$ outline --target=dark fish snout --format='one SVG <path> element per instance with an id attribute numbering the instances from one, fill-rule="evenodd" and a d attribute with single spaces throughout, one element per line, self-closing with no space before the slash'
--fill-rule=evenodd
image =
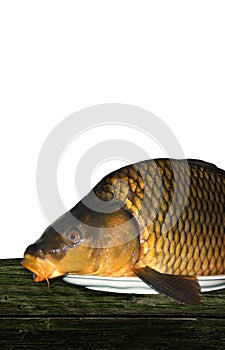
<path id="1" fill-rule="evenodd" d="M 34 243 L 34 244 L 28 246 L 24 254 L 24 255 L 27 254 L 31 255 L 35 257 L 41 258 L 41 259 L 45 258 L 46 254 L 46 252 L 44 248 L 45 247 L 42 247 L 38 244 Z"/>
<path id="2" fill-rule="evenodd" d="M 54 256 L 54 260 L 59 260 L 65 255 L 67 250 L 67 246 L 61 235 L 51 231 L 48 231 L 38 240 L 34 243 L 28 246 L 24 254 L 28 254 L 35 257 L 43 259 L 48 258 L 51 256 Z"/>

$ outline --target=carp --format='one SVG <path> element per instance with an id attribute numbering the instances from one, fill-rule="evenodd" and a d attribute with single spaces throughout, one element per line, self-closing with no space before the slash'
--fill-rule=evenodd
<path id="1" fill-rule="evenodd" d="M 121 168 L 104 177 L 81 201 L 47 228 L 40 238 L 33 244 L 26 248 L 22 265 L 34 273 L 34 281 L 40 281 L 71 273 L 76 274 L 121 277 L 128 276 L 133 277 L 137 276 L 156 290 L 189 305 L 200 305 L 200 289 L 197 277 L 220 275 L 225 274 L 225 171 L 210 163 L 192 159 L 182 160 L 165 158 L 147 160 Z"/>

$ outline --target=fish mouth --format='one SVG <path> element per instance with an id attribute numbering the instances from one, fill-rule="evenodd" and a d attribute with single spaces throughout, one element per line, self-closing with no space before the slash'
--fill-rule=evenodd
<path id="1" fill-rule="evenodd" d="M 63 274 L 56 270 L 55 266 L 48 260 L 46 259 L 42 259 L 29 254 L 25 254 L 22 263 L 23 266 L 29 270 L 34 273 L 34 274 L 33 278 L 35 282 L 39 282 L 45 280 L 46 280 L 48 284 L 49 286 L 49 279 L 55 277 L 57 277 Z"/>

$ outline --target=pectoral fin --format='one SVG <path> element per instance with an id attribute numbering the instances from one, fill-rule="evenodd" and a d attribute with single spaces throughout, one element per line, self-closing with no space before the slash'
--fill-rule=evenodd
<path id="1" fill-rule="evenodd" d="M 200 287 L 196 276 L 188 276 L 176 275 L 164 274 L 160 273 L 155 270 L 147 266 L 143 268 L 133 269 L 134 273 L 140 278 L 147 284 L 152 287 L 157 291 L 165 294 L 171 297 L 188 305 L 192 306 L 196 306 L 200 305 Z"/>

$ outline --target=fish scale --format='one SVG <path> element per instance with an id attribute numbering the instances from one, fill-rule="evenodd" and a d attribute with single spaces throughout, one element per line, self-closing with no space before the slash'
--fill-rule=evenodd
<path id="1" fill-rule="evenodd" d="M 156 290 L 186 304 L 195 306 L 200 304 L 200 287 L 197 277 L 208 276 L 213 279 L 218 279 L 213 275 L 225 275 L 225 235 L 224 231 L 225 221 L 225 172 L 212 164 L 196 160 L 157 159 L 143 161 L 137 164 L 129 165 L 110 174 L 97 184 L 93 190 L 70 210 L 49 226 L 38 240 L 26 248 L 22 264 L 34 273 L 34 282 L 46 280 L 69 273 L 117 277 L 137 276 Z"/>
<path id="2" fill-rule="evenodd" d="M 213 275 L 225 273 L 225 241 L 224 228 L 225 222 L 224 218 L 225 196 L 225 172 L 208 163 L 192 160 L 179 160 L 159 159 L 144 161 L 118 170 L 105 177 L 94 189 L 95 194 L 102 200 L 107 201 L 114 198 L 123 204 L 123 208 L 131 213 L 137 220 L 141 228 L 140 241 L 140 254 L 138 263 L 139 267 L 149 266 L 159 272 L 178 275 Z M 190 180 L 190 188 L 186 188 Z"/>

